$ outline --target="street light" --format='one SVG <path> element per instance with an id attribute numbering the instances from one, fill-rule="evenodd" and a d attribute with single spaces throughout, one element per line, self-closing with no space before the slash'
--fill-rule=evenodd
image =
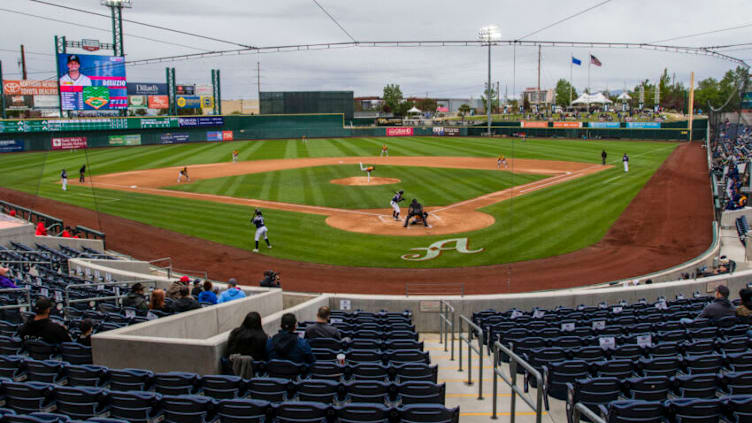
<path id="1" fill-rule="evenodd" d="M 491 62 L 491 46 L 495 41 L 499 41 L 501 38 L 501 34 L 497 25 L 488 25 L 481 28 L 478 35 L 479 40 L 487 44 L 488 48 L 488 81 L 486 97 L 487 97 L 486 105 L 488 118 L 488 136 L 491 137 Z"/>

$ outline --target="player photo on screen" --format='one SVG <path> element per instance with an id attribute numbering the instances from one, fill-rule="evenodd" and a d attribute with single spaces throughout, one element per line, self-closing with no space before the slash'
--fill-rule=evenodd
<path id="1" fill-rule="evenodd" d="M 63 110 L 103 110 L 124 109 L 128 107 L 128 102 L 124 58 L 119 56 L 109 56 L 66 54 L 58 54 L 60 92 Z"/>

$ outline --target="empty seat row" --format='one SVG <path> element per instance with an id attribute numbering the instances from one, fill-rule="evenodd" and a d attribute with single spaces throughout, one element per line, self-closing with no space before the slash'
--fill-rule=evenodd
<path id="1" fill-rule="evenodd" d="M 412 362 L 416 362 L 430 364 L 430 358 L 429 352 L 415 349 L 383 350 L 360 349 L 340 350 L 335 350 L 316 348 L 311 348 L 316 360 L 329 361 L 334 362 L 339 355 L 344 355 L 346 360 L 353 363 L 374 362 L 388 364 L 388 363 L 397 364 Z"/>
<path id="2" fill-rule="evenodd" d="M 609 423 L 667 422 L 682 423 L 717 423 L 721 421 L 743 423 L 752 420 L 752 396 L 734 396 L 712 399 L 674 399 L 666 401 L 635 401 L 631 400 L 611 402 L 608 406 L 600 406 L 599 411 L 602 417 Z"/>
<path id="3" fill-rule="evenodd" d="M 385 340 L 368 338 L 347 339 L 339 340 L 332 338 L 312 338 L 307 341 L 312 348 L 321 348 L 335 350 L 364 349 L 379 350 L 387 350 L 410 349 L 423 351 L 424 347 L 424 343 L 413 339 L 394 339 L 390 338 Z"/>
<path id="4" fill-rule="evenodd" d="M 21 341 L 20 338 L 0 336 L 0 361 L 5 356 L 27 354 L 33 359 L 42 360 L 46 360 L 56 358 L 62 358 L 62 360 L 73 364 L 87 364 L 92 363 L 92 353 L 91 347 L 82 345 L 75 342 L 66 342 L 59 344 L 50 344 L 40 340 Z"/>

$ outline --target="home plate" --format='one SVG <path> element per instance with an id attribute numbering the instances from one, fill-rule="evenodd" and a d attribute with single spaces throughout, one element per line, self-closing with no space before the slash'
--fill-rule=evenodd
<path id="1" fill-rule="evenodd" d="M 132 185 L 129 187 L 133 189 L 137 188 L 137 185 Z"/>

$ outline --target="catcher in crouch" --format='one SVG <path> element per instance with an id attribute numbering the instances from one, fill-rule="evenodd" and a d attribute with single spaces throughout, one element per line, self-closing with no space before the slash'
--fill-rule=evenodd
<path id="1" fill-rule="evenodd" d="M 425 227 L 430 227 L 427 223 L 427 219 L 428 213 L 424 211 L 422 206 L 416 199 L 412 199 L 408 211 L 408 215 L 405 221 L 404 227 L 407 228 L 411 217 L 415 216 L 416 218 L 413 223 L 417 223 L 421 221 Z"/>

